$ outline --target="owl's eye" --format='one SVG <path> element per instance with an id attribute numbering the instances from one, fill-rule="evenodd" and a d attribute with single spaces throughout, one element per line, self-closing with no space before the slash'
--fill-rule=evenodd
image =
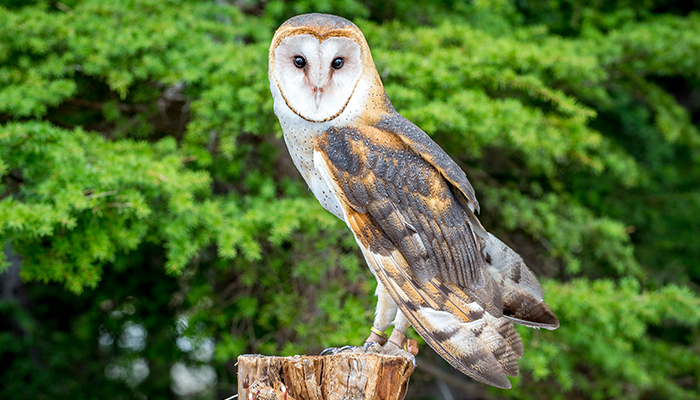
<path id="1" fill-rule="evenodd" d="M 338 70 L 342 68 L 344 64 L 344 60 L 342 57 L 338 57 L 333 60 L 331 64 L 332 68 Z"/>
<path id="2" fill-rule="evenodd" d="M 293 62 L 296 67 L 302 69 L 300 68 L 304 68 L 306 65 L 306 61 L 304 57 L 300 56 L 296 56 L 293 58 Z"/>

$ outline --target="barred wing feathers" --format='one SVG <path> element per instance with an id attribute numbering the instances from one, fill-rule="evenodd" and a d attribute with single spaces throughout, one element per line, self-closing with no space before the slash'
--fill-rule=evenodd
<path id="1" fill-rule="evenodd" d="M 472 212 L 480 210 L 479 204 L 476 198 L 473 188 L 462 169 L 447 155 L 441 147 L 430 138 L 427 134 L 414 124 L 404 117 L 397 113 L 392 113 L 379 121 L 376 127 L 380 130 L 396 135 L 402 142 L 436 169 L 440 172 L 444 179 L 448 181 L 455 190 L 455 194 L 460 202 L 464 202 Z"/>
<path id="2" fill-rule="evenodd" d="M 463 209 L 467 214 L 481 246 L 482 255 L 487 264 L 488 270 L 502 291 L 503 313 L 514 322 L 530 327 L 550 329 L 556 329 L 559 325 L 558 319 L 544 301 L 541 286 L 520 256 L 497 238 L 486 231 L 481 225 L 474 213 L 479 211 L 479 205 L 471 185 L 462 169 L 422 130 L 398 113 L 392 113 L 375 125 L 378 129 L 396 135 L 401 141 L 438 171 L 447 182 L 458 203 L 463 205 Z"/>
<path id="3" fill-rule="evenodd" d="M 414 328 L 438 353 L 460 371 L 480 381 L 502 388 L 511 387 L 505 375 L 518 375 L 517 361 L 522 355 L 522 343 L 510 320 L 503 317 L 502 292 L 492 277 L 481 253 L 480 239 L 472 228 L 469 213 L 454 196 L 450 184 L 438 169 L 394 134 L 372 127 L 330 129 L 315 142 L 314 166 L 335 193 L 344 209 L 346 221 L 354 233 L 368 263 Z"/>
<path id="4" fill-rule="evenodd" d="M 542 328 L 553 330 L 559 328 L 559 322 L 556 316 L 544 301 L 542 289 L 537 279 L 519 255 L 496 237 L 486 231 L 472 212 L 470 216 L 472 224 L 480 242 L 482 254 L 491 275 L 501 289 L 503 302 L 503 312 L 505 317 L 516 323 L 533 328 Z"/>
<path id="5" fill-rule="evenodd" d="M 479 238 L 482 245 L 482 252 L 487 263 L 489 271 L 501 288 L 504 307 L 504 316 L 514 322 L 526 326 L 534 328 L 542 328 L 553 330 L 559 328 L 559 322 L 556 316 L 544 301 L 541 287 L 537 279 L 525 264 L 521 257 L 506 245 L 488 232 L 488 237 Z"/>
<path id="6" fill-rule="evenodd" d="M 511 322 L 504 318 L 498 318 L 491 315 L 475 302 L 471 302 L 464 293 L 453 285 L 447 286 L 433 278 L 425 285 L 419 284 L 406 273 L 407 266 L 402 256 L 394 250 L 388 249 L 379 250 L 379 246 L 374 242 L 375 251 L 370 250 L 369 242 L 363 239 L 376 239 L 377 226 L 371 226 L 372 221 L 366 215 L 351 211 L 348 216 L 348 224 L 354 231 L 369 265 L 417 332 L 439 354 L 454 367 L 463 373 L 483 383 L 506 389 L 511 387 L 510 381 L 503 375 L 517 376 L 519 372 L 517 361 L 522 355 L 523 351 L 521 341 Z"/>

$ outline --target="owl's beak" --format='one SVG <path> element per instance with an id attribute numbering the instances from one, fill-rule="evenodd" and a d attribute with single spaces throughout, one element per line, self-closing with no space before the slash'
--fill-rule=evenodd
<path id="1" fill-rule="evenodd" d="M 315 105 L 317 110 L 319 109 L 322 95 L 324 90 L 322 87 L 312 87 L 314 102 Z"/>

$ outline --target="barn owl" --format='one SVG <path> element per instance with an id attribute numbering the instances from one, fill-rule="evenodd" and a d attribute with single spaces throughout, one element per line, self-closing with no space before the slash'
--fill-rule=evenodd
<path id="1" fill-rule="evenodd" d="M 372 272 L 377 279 L 377 308 L 368 343 L 375 343 L 383 349 L 406 348 L 405 330 L 410 326 L 439 354 L 455 368 L 478 381 L 501 388 L 511 388 L 511 383 L 505 376 L 518 376 L 518 360 L 523 354 L 522 342 L 512 323 L 536 328 L 557 329 L 558 319 L 545 302 L 540 284 L 518 254 L 485 230 L 476 216 L 479 206 L 473 189 L 464 172 L 427 134 L 396 111 L 387 96 L 364 36 L 358 27 L 344 18 L 322 14 L 306 14 L 290 18 L 275 32 L 269 51 L 269 77 L 275 112 L 280 122 L 291 157 L 309 187 L 324 208 L 345 222 L 352 232 Z M 383 333 L 393 325 L 391 337 Z"/>

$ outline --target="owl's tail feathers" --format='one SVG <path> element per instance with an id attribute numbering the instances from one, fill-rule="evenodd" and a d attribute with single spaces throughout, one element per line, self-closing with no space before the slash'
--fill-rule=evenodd
<path id="1" fill-rule="evenodd" d="M 516 376 L 520 373 L 517 361 L 523 354 L 521 339 L 510 320 L 502 317 L 498 318 L 493 316 L 454 285 L 446 285 L 434 280 L 421 284 L 413 281 L 401 268 L 402 260 L 398 254 L 386 257 L 367 251 L 366 255 L 369 263 L 390 294 L 413 327 L 437 353 L 462 373 L 484 383 L 501 388 L 511 388 L 511 384 L 505 375 Z"/>
<path id="2" fill-rule="evenodd" d="M 486 313 L 481 319 L 465 323 L 460 321 L 452 314 L 430 308 L 421 308 L 411 311 L 407 316 L 416 330 L 432 348 L 454 367 L 463 373 L 479 381 L 500 388 L 507 389 L 511 388 L 511 384 L 505 375 L 516 377 L 519 373 L 518 359 L 522 356 L 522 346 L 520 338 L 512 323 L 504 318 L 495 318 Z"/>
<path id="3" fill-rule="evenodd" d="M 559 328 L 559 321 L 555 314 L 544 301 L 542 289 L 537 279 L 518 254 L 493 235 L 485 231 L 483 235 L 477 234 L 481 243 L 482 253 L 492 277 L 501 289 L 503 302 L 503 315 L 514 322 L 526 326 L 536 328 L 555 329 Z"/>

